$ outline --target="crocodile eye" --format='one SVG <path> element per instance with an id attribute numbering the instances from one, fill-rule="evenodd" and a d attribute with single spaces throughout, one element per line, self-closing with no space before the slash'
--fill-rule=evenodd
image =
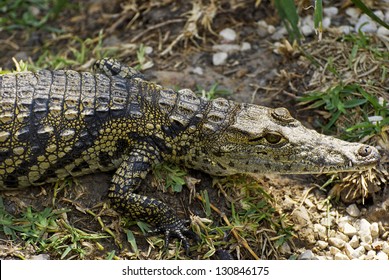
<path id="1" fill-rule="evenodd" d="M 283 138 L 280 134 L 274 133 L 267 133 L 264 137 L 268 143 L 272 144 L 276 144 L 280 142 Z"/>

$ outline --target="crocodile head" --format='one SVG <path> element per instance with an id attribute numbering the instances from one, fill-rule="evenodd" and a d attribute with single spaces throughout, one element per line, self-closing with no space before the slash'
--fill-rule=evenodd
<path id="1" fill-rule="evenodd" d="M 235 121 L 220 134 L 218 140 L 213 142 L 208 149 L 209 162 L 213 164 L 208 173 L 219 175 L 224 175 L 238 173 L 292 173 L 296 174 L 307 173 L 324 173 L 348 171 L 363 170 L 373 167 L 379 160 L 380 156 L 376 148 L 364 144 L 347 142 L 328 136 L 323 135 L 305 127 L 298 121 L 292 117 L 287 109 L 283 108 L 274 109 L 250 104 L 241 104 L 236 113 Z"/>

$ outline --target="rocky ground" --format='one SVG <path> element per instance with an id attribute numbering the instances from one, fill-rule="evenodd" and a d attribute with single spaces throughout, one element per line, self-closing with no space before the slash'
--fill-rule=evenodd
<path id="1" fill-rule="evenodd" d="M 11 58 L 36 61 L 47 48 L 52 51 L 46 55 L 46 60 L 53 60 L 53 51 L 68 59 L 73 57 L 71 36 L 79 36 L 83 38 L 96 38 L 100 29 L 104 34 L 102 48 L 108 50 L 116 49 L 115 57 L 131 64 L 136 58 L 136 51 L 143 43 L 145 61 L 141 64 L 142 70 L 149 77 L 166 86 L 194 89 L 198 84 L 208 88 L 217 82 L 221 89 L 234 93 L 228 97 L 240 102 L 247 102 L 274 107 L 286 107 L 308 127 L 320 130 L 318 120 L 329 120 L 328 112 L 303 109 L 296 100 L 306 91 L 322 90 L 336 84 L 336 79 L 323 70 L 329 66 L 325 63 L 316 69 L 302 54 L 304 50 L 310 53 L 320 62 L 331 56 L 335 57 L 333 64 L 342 62 L 342 50 L 349 52 L 346 43 L 337 39 L 343 34 L 354 34 L 361 29 L 381 49 L 389 51 L 389 31 L 364 15 L 347 1 L 325 1 L 322 41 L 318 41 L 313 25 L 313 11 L 305 1 L 298 1 L 301 14 L 301 30 L 305 37 L 302 50 L 285 40 L 288 35 L 269 3 L 263 3 L 256 7 L 254 1 L 244 4 L 237 1 L 230 5 L 225 3 L 217 7 L 209 3 L 175 4 L 171 1 L 163 1 L 159 4 L 142 5 L 132 1 L 114 1 L 109 6 L 102 1 L 93 0 L 76 13 L 69 11 L 53 22 L 65 30 L 64 34 L 53 36 L 38 31 L 28 35 L 21 31 L 0 33 L 0 42 L 3 46 L 0 64 L 5 70 L 14 67 Z M 261 258 L 296 259 L 371 259 L 389 260 L 389 200 L 387 162 L 389 147 L 387 129 L 378 137 L 360 140 L 376 145 L 383 155 L 382 164 L 371 180 L 376 188 L 366 199 L 356 196 L 354 200 L 347 203 L 334 199 L 330 200 L 328 189 L 320 188 L 327 180 L 326 176 L 259 176 L 255 178 L 273 199 L 275 209 L 279 215 L 285 214 L 293 227 L 293 237 L 270 254 L 260 254 L 263 248 L 253 248 Z M 83 197 L 79 200 L 64 202 L 82 212 L 104 199 L 110 176 L 100 174 L 95 177 L 81 178 L 81 185 L 90 186 L 74 197 Z M 50 189 L 3 194 L 6 205 L 16 212 L 20 211 L 20 197 L 25 198 L 24 205 L 45 205 L 54 196 Z M 360 80 L 382 75 L 381 68 L 389 65 L 369 58 L 365 52 L 360 51 L 366 75 L 355 77 Z M 4 238 L 0 241 L 3 257 L 11 256 L 16 251 L 28 258 L 35 252 L 17 248 Z M 371 1 L 372 10 L 382 20 L 389 23 L 389 1 Z M 375 96 L 382 102 L 389 103 L 389 81 L 381 81 Z M 348 191 L 358 189 L 366 175 L 358 175 L 348 180 Z M 145 252 L 140 258 L 164 258 L 153 253 L 149 243 L 138 244 Z M 232 246 L 226 250 L 235 258 L 252 258 L 250 254 L 245 254 Z M 201 180 L 201 184 L 210 184 L 212 178 L 203 174 L 198 175 L 191 171 L 189 176 Z M 88 58 L 75 68 L 89 69 L 94 57 L 92 50 Z M 221 190 L 213 192 L 212 203 L 219 202 Z M 190 192 L 185 190 L 181 200 L 186 204 Z M 369 115 L 370 120 L 380 121 L 380 116 Z M 348 68 L 341 75 L 353 78 L 355 73 L 346 74 Z M 82 216 L 76 216 L 75 221 L 89 220 Z M 100 230 L 97 222 L 91 230 Z M 116 247 L 113 241 L 107 248 L 111 249 Z M 94 45 L 100 44 L 97 39 L 92 39 Z M 339 192 L 344 192 L 344 188 L 338 187 Z M 153 194 L 155 189 L 145 190 Z M 252 247 L 261 243 L 249 243 Z M 177 199 L 177 195 L 167 199 Z"/>

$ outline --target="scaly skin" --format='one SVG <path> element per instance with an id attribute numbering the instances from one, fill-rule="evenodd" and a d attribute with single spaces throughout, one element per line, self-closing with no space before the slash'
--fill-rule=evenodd
<path id="1" fill-rule="evenodd" d="M 356 143 L 351 143 L 320 134 L 304 127 L 283 108 L 274 109 L 250 104 L 241 104 L 221 98 L 210 101 L 198 97 L 188 88 L 177 92 L 144 80 L 142 74 L 111 59 L 104 59 L 96 63 L 97 74 L 75 72 L 70 70 L 25 72 L 0 76 L 0 189 L 12 189 L 51 182 L 70 176 L 78 176 L 99 171 L 116 170 L 109 193 L 113 208 L 135 220 L 143 220 L 153 225 L 168 238 L 173 235 L 182 239 L 187 252 L 189 247 L 186 236 L 193 237 L 193 233 L 187 229 L 171 208 L 161 201 L 136 194 L 136 190 L 154 165 L 163 161 L 172 162 L 219 176 L 241 173 L 316 173 L 361 170 L 374 166 L 379 159 L 379 154 L 374 147 Z"/>

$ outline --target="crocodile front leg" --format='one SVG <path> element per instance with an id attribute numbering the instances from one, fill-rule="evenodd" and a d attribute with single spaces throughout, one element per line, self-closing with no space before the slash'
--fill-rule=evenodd
<path id="1" fill-rule="evenodd" d="M 177 217 L 175 211 L 164 203 L 156 199 L 134 193 L 143 181 L 153 165 L 160 162 L 154 151 L 147 151 L 140 149 L 134 149 L 129 154 L 124 156 L 124 160 L 113 176 L 112 183 L 108 195 L 114 209 L 131 219 L 144 221 L 156 227 L 156 232 L 165 234 L 165 246 L 168 245 L 170 237 L 177 237 L 182 241 L 187 255 L 189 252 L 189 243 L 185 236 L 193 238 L 195 234 L 186 228 L 183 221 Z"/>

